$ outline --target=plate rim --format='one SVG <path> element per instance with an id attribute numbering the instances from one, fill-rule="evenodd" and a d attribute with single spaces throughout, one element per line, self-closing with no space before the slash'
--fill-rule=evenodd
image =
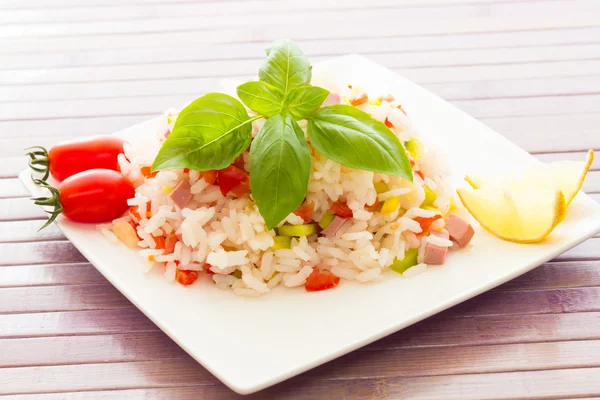
<path id="1" fill-rule="evenodd" d="M 103 262 L 97 259 L 95 255 L 79 243 L 72 233 L 66 233 L 61 228 L 60 220 L 57 225 L 66 237 L 89 262 L 124 296 L 141 312 L 148 318 L 163 332 L 189 355 L 225 385 L 237 393 L 245 395 L 259 391 L 307 371 L 390 335 L 488 291 L 502 284 L 512 280 L 536 268 L 572 248 L 582 243 L 600 232 L 600 218 L 595 229 L 591 229 L 572 243 L 554 248 L 538 261 L 532 263 L 509 274 L 502 275 L 502 279 L 490 282 L 474 291 L 470 291 L 440 303 L 434 308 L 411 319 L 391 324 L 387 329 L 383 329 L 375 334 L 366 335 L 360 340 L 326 356 L 315 359 L 291 370 L 262 380 L 253 384 L 241 384 L 203 362 L 196 353 L 187 346 L 185 342 L 180 340 L 177 333 L 171 330 L 168 323 L 164 323 L 159 315 L 155 314 L 153 308 L 149 307 L 116 276 L 107 268 L 102 267 Z M 366 64 L 370 67 L 391 72 L 401 80 L 414 86 L 452 107 L 454 112 L 459 112 L 470 120 L 484 127 L 490 132 L 510 143 L 515 149 L 525 153 L 534 160 L 535 157 L 505 137 L 457 107 L 442 98 L 410 80 L 363 56 L 355 53 L 346 54 L 315 64 L 320 66 L 332 62 L 340 62 L 345 59 Z M 34 195 L 37 188 L 31 179 L 31 173 L 29 169 L 24 169 L 19 174 L 19 179 L 30 194 Z M 153 122 L 162 117 L 158 113 L 157 116 L 112 133 L 119 136 L 125 132 Z M 580 192 L 579 196 L 586 198 L 600 209 L 599 205 L 584 192 Z"/>

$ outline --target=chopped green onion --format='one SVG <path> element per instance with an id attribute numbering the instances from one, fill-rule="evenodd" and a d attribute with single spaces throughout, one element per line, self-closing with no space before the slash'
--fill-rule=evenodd
<path id="1" fill-rule="evenodd" d="M 270 247 L 274 250 L 281 249 L 290 249 L 291 247 L 291 236 L 273 236 L 274 244 Z"/>
<path id="2" fill-rule="evenodd" d="M 279 235 L 286 236 L 293 236 L 297 237 L 304 236 L 308 236 L 317 232 L 317 228 L 316 224 L 305 224 L 301 225 L 284 225 L 279 228 Z"/>
<path id="3" fill-rule="evenodd" d="M 326 212 L 322 217 L 318 223 L 321 228 L 321 229 L 325 229 L 331 223 L 335 217 L 335 215 L 328 212 Z"/>
<path id="4" fill-rule="evenodd" d="M 402 260 L 395 259 L 391 267 L 395 272 L 402 273 L 414 266 L 418 264 L 417 260 L 418 254 L 418 249 L 410 249 L 405 252 L 404 257 Z"/>

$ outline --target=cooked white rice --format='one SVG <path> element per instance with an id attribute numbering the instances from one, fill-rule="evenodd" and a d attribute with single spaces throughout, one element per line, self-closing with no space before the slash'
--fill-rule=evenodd
<path id="1" fill-rule="evenodd" d="M 417 173 L 413 183 L 398 177 L 347 168 L 324 157 L 311 147 L 312 165 L 306 202 L 314 202 L 314 220 L 318 222 L 336 200 L 345 201 L 354 214 L 335 235 L 293 238 L 291 249 L 272 250 L 274 231 L 267 231 L 262 217 L 248 194 L 238 198 L 222 195 L 218 187 L 206 183 L 199 172 L 178 170 L 158 172 L 154 178 L 144 178 L 140 173 L 140 167 L 151 164 L 174 120 L 172 112 L 165 113 L 164 128 L 157 132 L 149 132 L 147 144 L 125 147 L 125 156 L 118 157 L 121 171 L 131 179 L 137 187 L 135 197 L 127 202 L 142 209 L 150 202 L 150 215 L 141 211 L 138 229 L 140 255 L 148 260 L 150 267 L 161 267 L 167 281 L 175 281 L 177 269 L 201 271 L 209 265 L 217 288 L 234 291 L 237 295 L 254 296 L 261 295 L 280 285 L 291 287 L 303 286 L 315 266 L 326 270 L 343 279 L 369 282 L 380 279 L 396 258 L 402 259 L 408 249 L 419 248 L 419 264 L 404 272 L 404 276 L 414 276 L 428 268 L 423 262 L 424 248 L 427 242 L 440 246 L 453 246 L 451 241 L 436 236 L 420 237 L 421 227 L 414 217 L 430 218 L 437 213 L 420 207 L 425 198 L 424 184 L 438 195 L 433 205 L 443 216 L 449 212 L 453 190 L 448 168 L 438 150 L 421 136 L 415 126 L 395 102 L 379 101 L 358 106 L 382 122 L 388 119 L 394 126 L 391 130 L 404 142 L 417 137 L 424 146 L 424 154 L 415 163 L 414 170 L 426 174 L 424 181 Z M 169 199 L 169 192 L 181 180 L 188 180 L 193 198 L 182 211 Z M 173 254 L 164 255 L 155 248 L 154 237 L 173 233 L 179 238 Z M 400 208 L 388 214 L 366 210 L 365 206 L 400 195 Z M 303 219 L 292 213 L 281 224 L 303 224 Z M 388 190 L 378 195 L 374 185 L 378 182 L 386 182 Z M 346 100 L 354 91 L 345 88 L 337 92 Z M 433 230 L 443 230 L 444 220 L 436 220 L 432 226 Z M 253 134 L 257 132 L 265 121 L 254 121 Z M 117 238 L 105 228 L 103 232 L 111 242 Z M 244 162 L 249 168 L 249 153 L 244 153 Z M 306 128 L 306 121 L 299 121 L 302 128 Z"/>

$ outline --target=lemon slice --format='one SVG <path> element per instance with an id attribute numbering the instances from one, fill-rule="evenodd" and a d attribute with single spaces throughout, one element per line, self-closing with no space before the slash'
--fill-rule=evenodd
<path id="1" fill-rule="evenodd" d="M 594 151 L 589 149 L 585 161 L 560 161 L 549 163 L 543 163 L 535 164 L 515 174 L 503 176 L 485 178 L 472 175 L 465 176 L 465 180 L 475 189 L 487 188 L 491 187 L 502 188 L 513 190 L 536 189 L 543 190 L 559 190 L 563 192 L 567 206 L 569 205 L 580 190 L 587 174 L 594 160 Z"/>
<path id="2" fill-rule="evenodd" d="M 594 151 L 589 149 L 585 162 L 562 161 L 546 164 L 556 185 L 565 195 L 566 204 L 569 205 L 578 193 L 583 185 L 586 176 L 594 160 Z M 549 187 L 552 184 L 546 181 Z"/>
<path id="3" fill-rule="evenodd" d="M 486 230 L 504 240 L 520 243 L 532 243 L 544 240 L 554 229 L 564 217 L 566 210 L 566 202 L 564 194 L 559 190 L 540 190 L 536 189 L 516 190 L 507 190 L 494 187 L 481 189 L 465 188 L 459 188 L 457 192 L 463 204 L 471 214 Z"/>

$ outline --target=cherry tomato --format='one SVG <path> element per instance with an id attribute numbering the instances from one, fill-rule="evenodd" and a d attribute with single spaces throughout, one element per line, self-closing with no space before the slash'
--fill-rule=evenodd
<path id="1" fill-rule="evenodd" d="M 233 165 L 230 166 L 218 171 L 217 178 L 218 183 L 222 194 L 225 195 L 238 185 L 249 182 L 249 177 L 247 173 Z"/>
<path id="2" fill-rule="evenodd" d="M 303 219 L 305 223 L 311 222 L 314 211 L 314 203 L 312 200 L 310 203 L 304 204 L 298 207 L 294 212 L 294 214 L 299 216 Z"/>
<path id="3" fill-rule="evenodd" d="M 321 271 L 319 268 L 315 267 L 312 272 L 309 276 L 306 281 L 305 287 L 308 292 L 320 291 L 330 289 L 335 287 L 340 282 L 340 278 L 336 276 L 329 271 Z"/>
<path id="4" fill-rule="evenodd" d="M 437 214 L 432 217 L 417 217 L 413 218 L 413 220 L 419 223 L 421 227 L 422 231 L 419 235 L 427 234 L 429 231 L 432 223 L 436 220 L 442 218 L 441 215 Z"/>
<path id="5" fill-rule="evenodd" d="M 330 207 L 329 212 L 343 218 L 351 218 L 353 217 L 353 213 L 351 209 L 349 208 L 345 202 L 341 202 L 337 201 L 339 202 L 334 202 Z"/>
<path id="6" fill-rule="evenodd" d="M 59 185 L 58 190 L 60 194 L 60 203 L 63 208 L 62 212 L 65 216 L 73 221 L 91 223 L 107 222 L 119 217 L 128 210 L 127 199 L 134 197 L 134 187 L 128 179 L 116 171 L 104 169 L 92 169 L 74 175 L 66 179 Z"/>
<path id="7" fill-rule="evenodd" d="M 176 279 L 180 284 L 185 286 L 190 285 L 195 282 L 198 277 L 198 271 L 188 270 L 183 270 L 177 269 L 176 272 Z"/>
<path id="8" fill-rule="evenodd" d="M 42 172 L 46 174 L 43 180 L 47 178 L 48 171 L 57 181 L 61 181 L 79 172 L 94 169 L 107 169 L 117 171 L 119 170 L 117 158 L 120 153 L 123 153 L 124 140 L 115 136 L 109 135 L 105 136 L 96 136 L 63 142 L 56 144 L 47 152 L 44 148 L 35 146 L 29 154 L 31 159 L 30 165 L 35 171 Z"/>

